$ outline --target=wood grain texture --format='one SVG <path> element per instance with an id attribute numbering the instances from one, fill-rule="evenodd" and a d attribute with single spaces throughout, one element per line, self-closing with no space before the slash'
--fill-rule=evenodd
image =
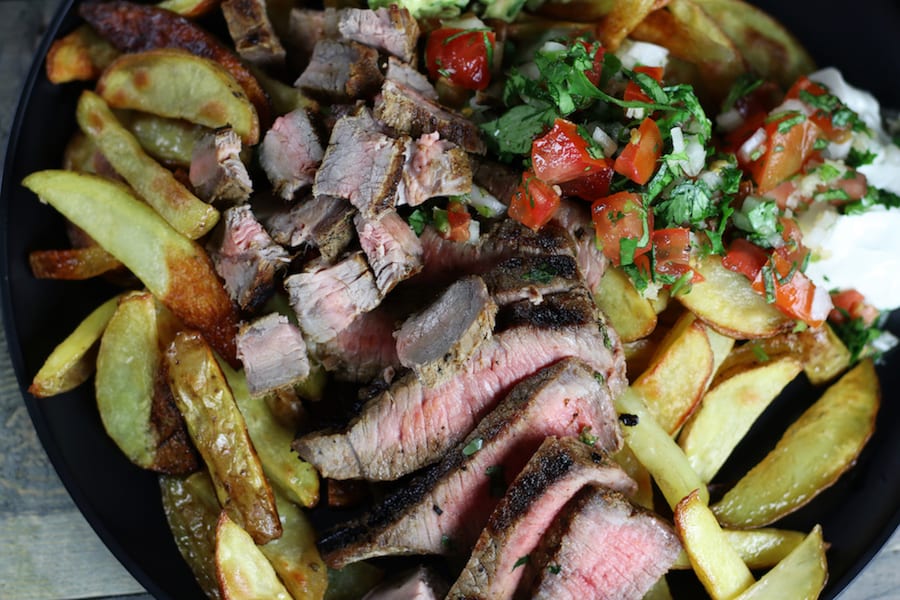
<path id="1" fill-rule="evenodd" d="M 150 598 L 117 561 L 90 528 L 65 491 L 41 447 L 23 404 L 6 349 L 6 339 L 0 331 L 0 600 L 57 600 L 79 598 L 127 598 L 134 600 Z M 0 0 L 0 157 L 1 163 L 12 117 L 22 82 L 31 63 L 31 56 L 57 4 L 57 0 Z M 896 532 L 873 561 L 841 596 L 839 600 L 884 600 L 900 598 L 900 532 Z"/>

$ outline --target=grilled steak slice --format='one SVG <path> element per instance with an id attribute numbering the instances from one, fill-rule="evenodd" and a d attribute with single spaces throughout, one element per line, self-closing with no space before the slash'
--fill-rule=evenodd
<path id="1" fill-rule="evenodd" d="M 334 8 L 327 8 L 321 10 L 302 8 L 292 8 L 289 17 L 288 33 L 283 37 L 282 42 L 287 48 L 288 59 L 294 67 L 294 62 L 303 67 L 308 64 L 317 42 L 323 39 L 333 39 L 339 37 L 338 24 L 338 11 Z"/>
<path id="2" fill-rule="evenodd" d="M 385 74 L 385 78 L 414 90 L 430 100 L 438 102 L 438 94 L 434 87 L 425 75 L 406 62 L 403 62 L 392 56 L 388 58 L 388 65 Z"/>
<path id="3" fill-rule="evenodd" d="M 289 322 L 287 317 L 276 313 L 272 313 L 242 326 L 236 340 L 238 357 L 244 367 L 249 391 L 252 397 L 262 396 L 280 389 L 292 386 L 306 378 L 309 374 L 310 368 L 305 341 L 299 328 Z"/>
<path id="4" fill-rule="evenodd" d="M 508 204 L 515 192 L 521 180 L 522 172 L 508 165 L 482 157 L 474 157 L 473 161 L 473 178 L 475 183 L 483 188 L 496 198 L 505 204 Z"/>
<path id="5" fill-rule="evenodd" d="M 425 567 L 419 567 L 413 571 L 403 575 L 395 580 L 389 581 L 380 585 L 365 595 L 362 600 L 438 600 L 443 598 L 448 586 L 431 570 Z"/>
<path id="6" fill-rule="evenodd" d="M 535 302 L 529 298 L 506 305 L 499 311 L 495 331 L 530 325 L 548 329 L 557 329 L 561 330 L 584 323 L 587 307 L 594 307 L 592 297 L 582 284 L 566 292 L 551 294 L 542 297 L 540 302 Z M 606 324 L 601 314 L 595 310 L 594 324 L 602 334 L 608 347 L 613 347 L 615 343 L 611 338 L 616 335 Z"/>
<path id="7" fill-rule="evenodd" d="M 395 56 L 408 63 L 412 62 L 416 56 L 416 47 L 420 33 L 418 22 L 410 14 L 408 10 L 394 4 L 389 7 L 380 8 L 373 10 L 349 8 L 340 10 L 338 28 L 341 36 L 380 50 Z"/>
<path id="8" fill-rule="evenodd" d="M 261 165 L 278 196 L 289 201 L 293 199 L 296 191 L 313 184 L 316 171 L 324 156 L 324 150 L 307 110 L 300 108 L 277 118 L 271 128 L 265 135 L 259 149 L 259 159 Z"/>
<path id="9" fill-rule="evenodd" d="M 390 79 L 386 79 L 375 102 L 375 117 L 382 121 L 399 132 L 416 137 L 437 131 L 442 137 L 461 147 L 468 152 L 483 154 L 487 151 L 476 125 L 464 116 L 443 107 L 412 88 L 399 83 Z"/>
<path id="10" fill-rule="evenodd" d="M 267 13 L 265 0 L 223 0 L 221 7 L 230 35 L 235 43 L 235 47 L 238 53 L 243 59 L 252 64 L 263 67 L 283 64 L 285 59 L 285 50 L 273 28 L 272 24 Z"/>
<path id="11" fill-rule="evenodd" d="M 270 233 L 276 242 L 292 249 L 317 248 L 322 258 L 329 264 L 334 263 L 351 242 L 355 235 L 353 221 L 356 211 L 347 200 L 325 196 L 320 196 L 306 199 L 289 208 L 273 213 L 265 222 Z"/>
<path id="12" fill-rule="evenodd" d="M 466 553 L 471 549 L 510 479 L 514 477 L 547 436 L 578 436 L 587 427 L 598 436 L 597 447 L 612 452 L 623 443 L 607 386 L 595 379 L 590 368 L 575 359 L 565 359 L 520 382 L 499 405 L 485 417 L 474 431 L 439 463 L 383 501 L 367 517 L 339 528 L 323 537 L 319 547 L 330 567 L 337 568 L 354 561 L 390 554 L 437 554 Z"/>
<path id="13" fill-rule="evenodd" d="M 359 415 L 341 432 L 315 432 L 295 440 L 293 446 L 303 458 L 314 465 L 323 476 L 338 479 L 366 478 L 372 480 L 393 480 L 438 460 L 472 430 L 480 419 L 518 382 L 542 368 L 567 357 L 578 357 L 605 378 L 614 396 L 625 388 L 624 361 L 620 344 L 614 334 L 599 331 L 594 304 L 588 297 L 583 307 L 583 323 L 545 330 L 532 325 L 511 328 L 482 343 L 473 355 L 449 381 L 432 388 L 426 387 L 412 372 L 400 377 L 388 389 L 366 403 Z"/>
<path id="14" fill-rule="evenodd" d="M 490 338 L 493 330 L 497 308 L 481 278 L 477 276 L 470 276 L 457 281 L 441 294 L 438 299 L 421 312 L 408 318 L 397 333 L 396 346 L 400 364 L 412 369 L 425 384 L 432 387 L 444 381 L 457 372 L 460 364 L 468 360 L 481 343 Z"/>
<path id="15" fill-rule="evenodd" d="M 495 302 L 499 305 L 507 305 L 522 300 L 528 300 L 535 304 L 539 304 L 545 295 L 567 291 L 582 284 L 575 259 L 568 255 L 528 255 L 524 256 L 515 256 L 505 260 L 482 276 Z"/>
<path id="16" fill-rule="evenodd" d="M 389 369 L 395 369 L 399 366 L 394 337 L 396 322 L 395 316 L 383 307 L 383 305 L 359 315 L 330 341 L 314 345 L 313 352 L 325 369 L 334 373 L 336 378 L 344 381 L 367 382 L 382 374 Z"/>
<path id="17" fill-rule="evenodd" d="M 526 587 L 533 593 L 532 598 L 544 600 L 580 600 L 587 597 L 602 600 L 641 600 L 645 594 L 676 560 L 681 548 L 680 542 L 671 525 L 658 516 L 635 505 L 620 493 L 603 488 L 586 487 L 561 512 L 544 537 L 538 550 L 531 554 L 527 570 L 523 577 L 523 584 L 532 579 L 534 583 Z"/>
<path id="18" fill-rule="evenodd" d="M 595 231 L 588 208 L 582 203 L 564 199 L 554 216 L 553 220 L 569 232 L 574 242 L 579 269 L 590 291 L 596 291 L 608 263 L 607 259 L 595 242 Z"/>
<path id="19" fill-rule="evenodd" d="M 203 137 L 194 147 L 189 173 L 190 182 L 197 195 L 207 202 L 222 200 L 230 202 L 247 202 L 252 191 L 252 182 L 245 166 L 240 157 L 241 147 L 240 137 L 229 127 L 225 127 Z"/>
<path id="20" fill-rule="evenodd" d="M 342 117 L 335 125 L 321 166 L 316 175 L 313 190 L 314 196 L 325 195 L 348 199 L 361 213 L 370 218 L 394 206 L 396 189 L 401 178 L 405 157 L 405 141 L 389 137 L 378 130 L 378 125 L 367 110 L 363 110 L 359 115 Z"/>
<path id="21" fill-rule="evenodd" d="M 468 194 L 472 188 L 472 176 L 468 154 L 453 144 L 441 139 L 438 133 L 425 134 L 416 140 L 410 139 L 407 144 L 405 165 L 398 190 L 397 203 L 416 206 L 433 197 Z"/>
<path id="22" fill-rule="evenodd" d="M 491 515 L 477 542 L 469 560 L 446 598 L 454 600 L 499 600 L 513 597 L 524 571 L 521 565 L 538 545 L 543 534 L 566 503 L 583 487 L 590 484 L 611 488 L 627 494 L 633 493 L 637 486 L 620 468 L 600 451 L 592 448 L 575 438 L 548 437 L 514 481 Z"/>
<path id="23" fill-rule="evenodd" d="M 375 276 L 376 284 L 382 295 L 386 295 L 391 290 L 400 282 L 419 272 L 423 265 L 423 250 L 419 238 L 403 218 L 394 210 L 388 210 L 373 218 L 366 218 L 361 214 L 357 214 L 354 221 L 360 244 Z"/>
<path id="24" fill-rule="evenodd" d="M 216 235 L 208 245 L 209 253 L 218 274 L 223 278 L 228 295 L 243 309 L 252 312 L 261 306 L 270 296 L 274 289 L 275 273 L 288 265 L 290 259 L 287 250 L 275 243 L 253 214 L 250 205 L 244 204 L 228 208 L 224 214 L 224 227 L 221 233 L 221 240 Z"/>
<path id="25" fill-rule="evenodd" d="M 345 102 L 359 98 L 370 98 L 377 93 L 382 83 L 383 76 L 378 66 L 378 54 L 377 50 L 353 41 L 322 39 L 316 43 L 309 63 L 294 85 L 316 99 L 331 103 Z"/>
<path id="26" fill-rule="evenodd" d="M 360 315 L 373 309 L 381 302 L 381 296 L 376 286 L 374 277 L 360 251 L 331 266 L 315 267 L 303 272 L 294 274 L 285 279 L 285 286 L 289 294 L 291 305 L 307 340 L 312 343 L 320 344 L 332 341 Z"/>

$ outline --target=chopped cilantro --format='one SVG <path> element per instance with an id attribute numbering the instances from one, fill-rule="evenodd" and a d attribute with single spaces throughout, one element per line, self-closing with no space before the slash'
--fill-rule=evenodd
<path id="1" fill-rule="evenodd" d="M 851 364 L 857 362 L 866 352 L 871 351 L 871 344 L 883 333 L 877 324 L 867 325 L 861 317 L 851 319 L 846 311 L 842 311 L 845 317 L 844 322 L 840 323 L 829 322 L 829 324 L 840 339 L 844 342 L 851 354 Z"/>
<path id="2" fill-rule="evenodd" d="M 518 559 L 515 563 L 512 568 L 512 571 L 528 563 L 530 559 L 530 555 L 526 554 Z"/>
<path id="3" fill-rule="evenodd" d="M 877 153 L 869 150 L 861 151 L 851 147 L 848 155 L 845 161 L 848 166 L 855 168 L 869 164 L 872 164 L 877 156 Z"/>
<path id="4" fill-rule="evenodd" d="M 733 221 L 736 227 L 748 234 L 749 240 L 762 247 L 772 247 L 771 238 L 780 231 L 782 227 L 779 221 L 779 210 L 775 201 L 751 196 L 745 199 L 743 208 L 733 214 Z"/>
<path id="5" fill-rule="evenodd" d="M 698 224 L 707 218 L 716 216 L 719 211 L 708 185 L 701 180 L 684 180 L 675 185 L 666 197 L 654 204 L 654 217 L 660 219 L 668 227 Z"/>
<path id="6" fill-rule="evenodd" d="M 426 226 L 432 222 L 432 219 L 428 212 L 420 208 L 416 208 L 408 217 L 408 222 L 410 226 L 416 234 L 417 236 L 421 236 Z"/>
<path id="7" fill-rule="evenodd" d="M 751 342 L 751 349 L 757 361 L 762 363 L 767 362 L 771 359 L 770 358 L 760 343 L 756 342 Z"/>
<path id="8" fill-rule="evenodd" d="M 729 92 L 722 106 L 722 111 L 726 112 L 734 107 L 735 103 L 740 99 L 747 96 L 762 84 L 763 80 L 749 73 L 744 73 L 736 79 Z"/>
<path id="9" fill-rule="evenodd" d="M 557 116 L 556 111 L 552 108 L 536 106 L 526 104 L 513 107 L 499 118 L 481 124 L 480 128 L 485 134 L 489 142 L 501 157 L 508 159 L 513 155 L 530 154 L 533 139 L 542 133 L 553 123 Z"/>
<path id="10" fill-rule="evenodd" d="M 561 571 L 561 565 L 559 564 L 552 564 L 548 566 L 548 570 L 551 574 L 556 575 L 558 575 Z"/>
<path id="11" fill-rule="evenodd" d="M 551 282 L 556 275 L 556 272 L 551 269 L 548 265 L 538 265 L 522 275 L 522 280 L 529 282 L 534 282 L 544 284 Z"/>
<path id="12" fill-rule="evenodd" d="M 869 185 L 866 193 L 862 199 L 842 205 L 843 212 L 846 214 L 860 214 L 875 206 L 882 206 L 888 208 L 895 208 L 900 207 L 900 195 Z"/>
<path id="13" fill-rule="evenodd" d="M 590 446 L 594 446 L 599 438 L 591 433 L 592 429 L 589 425 L 581 429 L 579 436 L 579 440 L 584 443 Z"/>
<path id="14" fill-rule="evenodd" d="M 483 448 L 484 441 L 482 437 L 476 437 L 463 448 L 462 451 L 463 455 L 468 457 L 476 453 Z"/>

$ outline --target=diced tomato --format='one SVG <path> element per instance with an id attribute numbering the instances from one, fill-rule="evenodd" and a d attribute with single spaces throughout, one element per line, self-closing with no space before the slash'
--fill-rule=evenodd
<path id="1" fill-rule="evenodd" d="M 653 225 L 652 212 L 644 208 L 640 195 L 632 192 L 619 192 L 596 201 L 592 205 L 592 217 L 598 241 L 605 256 L 616 265 L 622 264 L 621 243 L 623 239 L 634 240 L 637 244 L 632 257 L 637 257 L 650 251 L 652 246 L 650 233 Z M 646 243 L 640 243 L 646 233 Z"/>
<path id="2" fill-rule="evenodd" d="M 816 109 L 809 118 L 814 123 L 819 127 L 824 138 L 831 141 L 840 143 L 846 141 L 852 133 L 850 127 L 846 124 L 839 126 L 835 126 L 832 115 L 820 109 Z M 796 99 L 803 100 L 804 94 L 800 93 L 805 92 L 814 96 L 822 96 L 828 93 L 824 87 L 805 76 L 801 76 L 788 91 L 785 97 L 789 99 Z"/>
<path id="3" fill-rule="evenodd" d="M 625 90 L 623 100 L 628 101 L 651 102 L 651 100 L 637 83 L 633 81 L 629 81 Z M 633 69 L 636 72 L 648 75 L 659 84 L 662 80 L 664 70 L 663 67 L 658 67 L 638 66 Z"/>
<path id="4" fill-rule="evenodd" d="M 587 50 L 589 54 L 593 52 L 594 56 L 592 65 L 592 69 L 588 70 L 584 72 L 589 81 L 595 86 L 599 86 L 601 80 L 603 64 L 605 53 L 605 49 L 600 42 L 590 43 L 584 40 L 577 41 Z"/>
<path id="5" fill-rule="evenodd" d="M 496 37 L 494 31 L 480 30 L 466 30 L 454 28 L 441 28 L 430 32 L 425 51 L 426 66 L 433 81 L 442 76 L 461 87 L 472 90 L 483 90 L 489 86 L 491 75 L 491 65 Z"/>
<path id="6" fill-rule="evenodd" d="M 866 326 L 870 326 L 876 321 L 880 313 L 877 308 L 867 303 L 863 294 L 854 289 L 850 289 L 830 294 L 834 308 L 829 315 L 828 320 L 837 323 L 842 323 L 848 319 L 854 319 L 861 318 Z"/>
<path id="7" fill-rule="evenodd" d="M 762 248 L 743 238 L 737 238 L 731 243 L 725 256 L 723 257 L 722 262 L 725 267 L 735 272 L 741 273 L 751 281 L 755 279 L 768 260 L 768 255 Z"/>
<path id="8" fill-rule="evenodd" d="M 595 170 L 585 176 L 560 184 L 562 195 L 578 197 L 584 200 L 592 202 L 609 195 L 609 190 L 613 172 L 613 161 L 605 158 L 606 166 L 603 170 Z"/>
<path id="9" fill-rule="evenodd" d="M 656 170 L 657 162 L 661 156 L 663 147 L 661 134 L 655 121 L 648 117 L 643 120 L 638 129 L 632 131 L 631 139 L 616 159 L 614 165 L 614 170 L 618 173 L 641 185 L 645 184 L 651 177 Z"/>
<path id="10" fill-rule="evenodd" d="M 533 172 L 524 172 L 521 181 L 510 202 L 507 214 L 513 219 L 534 230 L 538 230 L 551 219 L 558 208 L 560 203 L 560 196 L 554 188 L 537 178 Z"/>
<path id="11" fill-rule="evenodd" d="M 654 250 L 656 262 L 655 268 L 658 273 L 679 277 L 694 270 L 689 265 L 691 248 L 690 241 L 690 229 L 681 227 L 656 230 L 650 235 Z"/>
<path id="12" fill-rule="evenodd" d="M 734 130 L 726 134 L 723 141 L 721 149 L 725 152 L 730 153 L 736 153 L 748 138 L 749 139 L 759 128 L 764 127 L 768 112 L 755 112 L 745 117 L 743 123 Z"/>
<path id="13" fill-rule="evenodd" d="M 460 202 L 450 201 L 447 207 L 447 215 L 449 226 L 448 232 L 444 237 L 450 240 L 458 242 L 463 242 L 468 241 L 470 234 L 470 230 L 471 216 L 466 206 Z"/>
<path id="14" fill-rule="evenodd" d="M 805 274 L 800 271 L 798 263 L 787 260 L 777 253 L 770 255 L 769 268 L 761 269 L 751 284 L 753 290 L 769 299 L 773 296 L 775 306 L 789 317 L 800 320 L 813 327 L 817 327 L 824 323 L 831 309 L 831 303 L 827 294 L 818 289 Z"/>
<path id="15" fill-rule="evenodd" d="M 802 113 L 790 112 L 769 118 L 764 126 L 766 141 L 759 147 L 760 155 L 749 157 L 749 161 L 741 165 L 748 169 L 760 193 L 765 193 L 800 171 L 804 165 L 815 153 L 815 141 L 820 135 L 820 129 L 811 121 L 804 117 L 796 122 L 791 122 L 802 117 Z"/>
<path id="16" fill-rule="evenodd" d="M 588 141 L 579 134 L 576 124 L 557 117 L 551 130 L 533 141 L 531 154 L 534 173 L 540 180 L 552 185 L 574 180 L 596 172 L 601 172 L 610 169 L 610 161 L 604 158 L 595 158 L 590 154 Z"/>

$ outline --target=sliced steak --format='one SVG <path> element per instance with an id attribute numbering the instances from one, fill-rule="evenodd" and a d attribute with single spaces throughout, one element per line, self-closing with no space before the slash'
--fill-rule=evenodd
<path id="1" fill-rule="evenodd" d="M 419 272 L 423 265 L 423 249 L 419 239 L 406 221 L 394 210 L 387 210 L 373 218 L 366 218 L 361 213 L 356 215 L 354 221 L 360 244 L 375 276 L 376 284 L 381 293 L 385 295 L 399 283 Z"/>
<path id="2" fill-rule="evenodd" d="M 245 61 L 260 67 L 276 66 L 284 63 L 286 53 L 274 29 L 267 13 L 265 0 L 224 0 L 220 6 L 229 32 L 238 53 Z"/>
<path id="3" fill-rule="evenodd" d="M 473 157 L 473 178 L 475 183 L 483 188 L 500 201 L 508 205 L 521 181 L 522 171 L 514 168 L 507 164 L 481 157 Z"/>
<path id="4" fill-rule="evenodd" d="M 396 323 L 395 316 L 382 305 L 372 310 L 359 315 L 330 341 L 315 345 L 313 351 L 325 369 L 334 374 L 336 379 L 355 382 L 368 382 L 390 369 L 396 370 L 400 366 L 394 338 Z"/>
<path id="5" fill-rule="evenodd" d="M 424 310 L 406 319 L 396 336 L 396 347 L 400 364 L 412 369 L 425 384 L 432 387 L 453 376 L 458 370 L 460 365 L 469 359 L 482 342 L 490 338 L 494 327 L 497 306 L 491 297 L 483 280 L 477 276 L 469 276 L 455 282 Z"/>
<path id="6" fill-rule="evenodd" d="M 618 343 L 616 333 L 608 327 L 602 314 L 596 309 L 591 295 L 582 284 L 565 292 L 543 295 L 540 302 L 535 302 L 530 298 L 516 301 L 502 307 L 498 313 L 495 331 L 530 325 L 548 329 L 562 330 L 584 323 L 587 307 L 593 308 L 594 324 L 601 333 L 607 347 L 612 348 Z"/>
<path id="7" fill-rule="evenodd" d="M 306 344 L 299 328 L 289 322 L 288 317 L 276 313 L 272 313 L 242 326 L 236 339 L 238 359 L 243 363 L 250 395 L 254 397 L 262 396 L 299 383 L 309 375 L 310 369 Z"/>
<path id="8" fill-rule="evenodd" d="M 288 49 L 288 60 L 304 67 L 308 64 L 317 42 L 323 39 L 333 39 L 339 37 L 338 24 L 338 11 L 334 8 L 326 8 L 322 10 L 303 8 L 292 8 L 289 17 L 288 33 L 283 37 L 282 42 Z"/>
<path id="9" fill-rule="evenodd" d="M 315 432 L 295 440 L 293 446 L 303 458 L 314 465 L 323 476 L 338 479 L 393 480 L 438 460 L 469 433 L 483 416 L 518 382 L 541 369 L 566 357 L 578 357 L 605 378 L 614 395 L 620 393 L 625 386 L 623 353 L 617 338 L 598 327 L 595 308 L 588 297 L 583 307 L 583 323 L 550 329 L 528 325 L 509 329 L 481 344 L 473 355 L 450 380 L 435 387 L 426 387 L 412 372 L 402 376 L 386 390 L 367 402 L 358 416 L 341 432 Z M 570 313 L 565 319 L 572 322 Z"/>
<path id="10" fill-rule="evenodd" d="M 438 102 L 438 93 L 426 76 L 410 64 L 399 60 L 392 56 L 388 58 L 388 65 L 385 74 L 385 78 L 414 90 L 430 100 Z"/>
<path id="11" fill-rule="evenodd" d="M 608 487 L 630 495 L 637 487 L 622 469 L 601 452 L 574 438 L 548 437 L 515 480 L 491 515 L 477 542 L 469 560 L 446 598 L 454 600 L 495 600 L 512 598 L 524 573 L 523 564 L 537 547 L 544 533 L 564 506 L 584 486 L 591 484 Z"/>
<path id="12" fill-rule="evenodd" d="M 607 259 L 595 242 L 595 229 L 591 219 L 589 206 L 585 203 L 564 199 L 554 216 L 553 220 L 570 233 L 574 242 L 579 269 L 590 291 L 596 291 L 608 263 Z"/>
<path id="13" fill-rule="evenodd" d="M 326 263 L 333 264 L 346 249 L 355 236 L 353 221 L 356 211 L 345 199 L 325 196 L 307 198 L 288 208 L 274 212 L 264 223 L 275 241 L 289 248 L 295 249 L 316 248 Z"/>
<path id="14" fill-rule="evenodd" d="M 273 240 L 257 220 L 248 204 L 243 204 L 226 209 L 224 216 L 224 226 L 221 231 L 221 235 L 213 237 L 207 247 L 216 270 L 225 282 L 225 288 L 229 295 L 242 309 L 253 312 L 268 300 L 274 290 L 276 272 L 286 267 L 290 260 L 287 251 Z"/>
<path id="15" fill-rule="evenodd" d="M 392 3 L 392 6 L 379 8 L 374 10 L 350 8 L 341 10 L 339 14 L 338 30 L 343 37 L 378 49 L 395 56 L 408 63 L 412 62 L 416 57 L 416 47 L 420 33 L 418 22 L 412 17 L 407 9 Z"/>
<path id="16" fill-rule="evenodd" d="M 507 305 L 522 300 L 528 300 L 535 304 L 539 304 L 545 295 L 567 291 L 582 284 L 576 261 L 571 255 L 526 255 L 512 257 L 503 261 L 482 276 L 495 302 L 499 305 Z"/>
<path id="17" fill-rule="evenodd" d="M 580 600 L 587 598 L 602 600 L 640 600 L 662 575 L 666 573 L 679 555 L 681 544 L 671 525 L 655 514 L 635 505 L 619 492 L 591 486 L 584 489 L 562 510 L 535 552 L 531 554 L 522 585 L 532 593 L 529 597 L 542 600 Z"/>
<path id="18" fill-rule="evenodd" d="M 416 206 L 435 196 L 455 196 L 469 193 L 472 188 L 472 176 L 468 154 L 456 145 L 441 139 L 438 132 L 422 135 L 418 140 L 409 139 L 406 149 L 406 158 L 401 181 L 398 190 L 397 203 Z"/>
<path id="19" fill-rule="evenodd" d="M 357 115 L 342 117 L 334 126 L 322 164 L 316 175 L 313 190 L 314 196 L 324 195 L 346 198 L 368 219 L 394 206 L 397 186 L 400 181 L 405 160 L 405 141 L 389 137 L 377 129 L 378 125 L 366 109 Z"/>
<path id="20" fill-rule="evenodd" d="M 435 572 L 425 567 L 419 567 L 413 571 L 402 575 L 398 578 L 383 583 L 365 595 L 362 600 L 438 600 L 443 598 L 446 593 L 448 586 Z"/>
<path id="21" fill-rule="evenodd" d="M 316 171 L 324 156 L 324 149 L 308 112 L 301 108 L 276 118 L 271 128 L 265 135 L 259 149 L 259 159 L 261 165 L 278 196 L 289 201 L 293 199 L 296 192 L 313 184 Z"/>
<path id="22" fill-rule="evenodd" d="M 207 202 L 213 202 L 221 200 L 229 202 L 247 202 L 252 192 L 253 186 L 248 172 L 240 157 L 241 147 L 241 140 L 231 127 L 225 127 L 206 135 L 194 146 L 189 173 L 189 180 L 194 190 L 200 198 Z"/>
<path id="23" fill-rule="evenodd" d="M 309 63 L 294 85 L 313 97 L 324 102 L 335 103 L 346 102 L 351 100 L 371 98 L 376 94 L 382 84 L 383 76 L 378 66 L 378 54 L 377 50 L 356 42 L 330 39 L 322 39 L 316 43 Z"/>
<path id="24" fill-rule="evenodd" d="M 597 436 L 597 448 L 613 452 L 621 446 L 622 440 L 608 388 L 595 378 L 590 368 L 575 359 L 565 359 L 520 382 L 467 438 L 448 453 L 441 462 L 387 498 L 365 518 L 338 528 L 322 538 L 319 547 L 330 567 L 337 568 L 354 561 L 378 556 L 398 554 L 456 554 L 469 552 L 510 480 L 518 473 L 547 436 L 578 436 L 587 428 Z"/>
<path id="25" fill-rule="evenodd" d="M 386 79 L 375 102 L 375 116 L 382 121 L 399 132 L 416 137 L 437 131 L 442 137 L 461 147 L 468 152 L 483 154 L 487 151 L 477 126 L 464 116 L 441 106 L 412 88 L 392 80 Z"/>
<path id="26" fill-rule="evenodd" d="M 381 296 L 376 286 L 374 277 L 361 252 L 356 252 L 333 266 L 313 267 L 304 272 L 293 274 L 285 279 L 285 286 L 289 294 L 290 302 L 308 342 L 320 344 L 332 341 L 360 315 L 373 309 L 381 302 Z"/>

